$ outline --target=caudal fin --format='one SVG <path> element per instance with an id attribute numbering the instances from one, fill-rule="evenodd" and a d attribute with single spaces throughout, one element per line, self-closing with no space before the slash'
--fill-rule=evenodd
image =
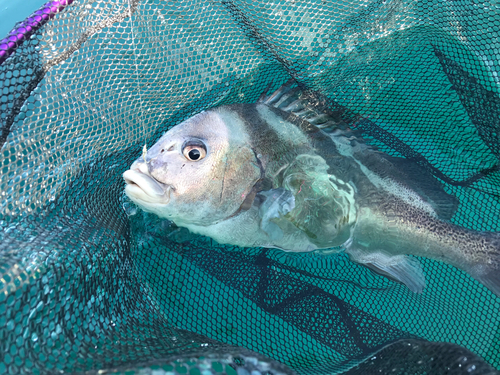
<path id="1" fill-rule="evenodd" d="M 499 297 L 500 297 L 500 233 L 481 233 L 484 240 L 484 246 L 485 252 L 481 254 L 481 260 L 470 267 L 468 273 Z"/>

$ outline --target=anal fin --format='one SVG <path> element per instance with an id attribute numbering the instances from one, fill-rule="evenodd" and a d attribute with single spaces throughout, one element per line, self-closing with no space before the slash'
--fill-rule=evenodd
<path id="1" fill-rule="evenodd" d="M 347 247 L 346 252 L 352 261 L 364 265 L 376 273 L 386 277 L 394 281 L 399 282 L 407 286 L 413 293 L 422 293 L 425 286 L 425 276 L 419 261 L 406 255 L 389 255 L 381 251 L 372 251 L 368 253 L 351 247 Z"/>

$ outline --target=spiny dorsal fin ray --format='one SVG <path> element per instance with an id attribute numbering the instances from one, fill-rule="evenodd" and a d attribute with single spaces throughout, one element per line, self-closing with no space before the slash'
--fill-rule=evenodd
<path id="1" fill-rule="evenodd" d="M 259 102 L 292 114 L 314 125 L 330 135 L 340 136 L 344 136 L 353 141 L 364 144 L 365 142 L 360 133 L 356 130 L 351 129 L 341 118 L 340 114 L 329 114 L 325 103 L 318 98 L 318 94 L 314 93 L 309 90 L 304 90 L 295 80 L 291 79 L 276 90 L 267 95 L 270 88 L 269 85 L 259 99 Z"/>
<path id="2" fill-rule="evenodd" d="M 363 164 L 383 178 L 390 177 L 416 191 L 423 199 L 431 204 L 440 218 L 449 221 L 456 211 L 457 203 L 455 198 L 444 191 L 441 185 L 428 171 L 409 160 L 390 156 L 381 152 L 374 146 L 366 142 L 362 136 L 361 131 L 350 127 L 341 119 L 343 108 L 332 112 L 328 107 L 327 100 L 318 93 L 303 89 L 295 80 L 290 80 L 268 95 L 262 95 L 260 102 L 295 116 L 319 129 L 331 139 L 344 139 L 352 147 L 358 158 Z M 385 165 L 384 169 L 377 168 L 381 165 Z M 366 153 L 367 149 L 371 152 Z"/>

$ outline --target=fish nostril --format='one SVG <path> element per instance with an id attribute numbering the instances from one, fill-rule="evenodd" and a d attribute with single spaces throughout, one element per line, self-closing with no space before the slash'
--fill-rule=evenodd
<path id="1" fill-rule="evenodd" d="M 170 152 L 174 150 L 175 148 L 175 144 L 171 145 L 167 148 L 162 148 L 160 151 L 160 153 L 164 153 L 165 151 Z"/>

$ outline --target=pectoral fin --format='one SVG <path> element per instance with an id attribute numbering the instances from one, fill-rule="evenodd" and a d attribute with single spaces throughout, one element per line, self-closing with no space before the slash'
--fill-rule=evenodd
<path id="1" fill-rule="evenodd" d="M 369 268 L 373 271 L 394 281 L 402 283 L 408 287 L 413 293 L 422 293 L 425 286 L 425 276 L 419 261 L 406 255 L 398 255 L 392 256 L 387 254 L 382 251 L 372 251 L 369 253 L 349 247 L 346 251 L 352 261 L 363 265 Z"/>
<path id="2" fill-rule="evenodd" d="M 261 201 L 259 207 L 259 215 L 261 218 L 261 222 L 260 226 L 263 231 L 268 234 L 273 241 L 277 241 L 283 238 L 283 232 L 279 226 L 270 220 L 282 217 L 295 208 L 295 199 L 290 191 L 282 188 L 259 192 L 257 195 Z"/>

